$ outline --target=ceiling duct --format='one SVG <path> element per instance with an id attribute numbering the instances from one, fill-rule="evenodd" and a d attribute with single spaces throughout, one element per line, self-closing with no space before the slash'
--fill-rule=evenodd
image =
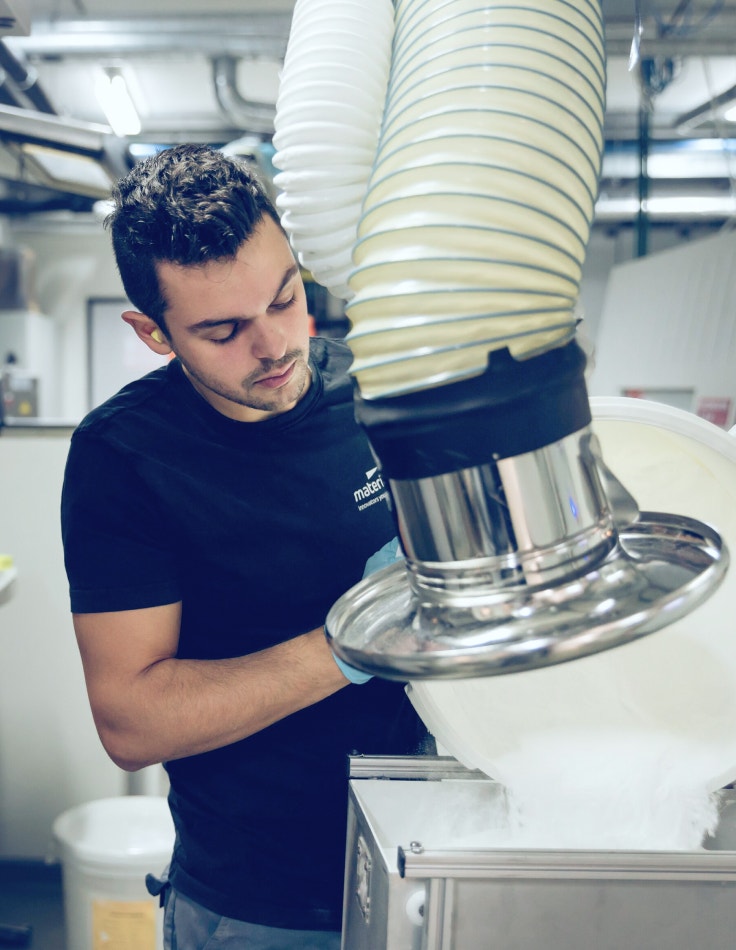
<path id="1" fill-rule="evenodd" d="M 181 15 L 166 17 L 155 16 L 134 18 L 34 19 L 32 34 L 12 42 L 14 47 L 20 49 L 28 56 L 93 58 L 131 54 L 182 53 L 241 56 L 279 58 L 283 57 L 289 31 L 290 16 L 285 13 L 251 13 L 247 15 Z"/>
<path id="2" fill-rule="evenodd" d="M 0 105 L 0 135 L 4 141 L 14 146 L 19 159 L 18 184 L 24 188 L 28 183 L 28 164 L 35 172 L 36 182 L 59 191 L 96 198 L 107 197 L 114 180 L 129 170 L 123 144 L 106 126 L 76 121 L 41 112 Z"/>
<path id="3" fill-rule="evenodd" d="M 2 84 L 10 100 L 18 105 L 0 105 L 0 136 L 13 155 L 17 168 L 14 180 L 4 180 L 3 209 L 15 208 L 16 204 L 32 206 L 34 199 L 40 208 L 58 206 L 60 194 L 98 198 L 107 196 L 114 179 L 128 169 L 119 142 L 107 127 L 59 117 L 38 82 L 35 72 L 8 48 L 5 42 L 0 41 L 0 68 L 3 77 Z M 28 36 L 30 32 L 30 14 L 27 3 L 22 0 L 0 0 L 0 36 Z"/>
<path id="4" fill-rule="evenodd" d="M 2 106 L 0 110 L 0 132 L 4 137 L 22 141 L 28 141 L 73 151 L 78 151 L 97 157 L 101 156 L 107 139 L 112 138 L 112 133 L 106 126 L 77 121 L 31 110 Z"/>
<path id="5" fill-rule="evenodd" d="M 0 0 L 0 35 L 30 35 L 30 13 L 28 0 Z"/>
<path id="6" fill-rule="evenodd" d="M 237 87 L 238 58 L 231 55 L 221 55 L 212 58 L 213 79 L 217 101 L 224 115 L 237 127 L 245 131 L 272 134 L 274 125 L 275 109 L 274 104 L 248 100 L 241 95 Z"/>

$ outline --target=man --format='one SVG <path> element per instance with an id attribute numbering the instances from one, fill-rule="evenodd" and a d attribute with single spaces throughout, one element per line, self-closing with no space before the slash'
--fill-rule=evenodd
<path id="1" fill-rule="evenodd" d="M 74 622 L 92 709 L 102 742 L 112 759 L 126 771 L 163 761 L 171 782 L 170 803 L 177 834 L 169 875 L 165 921 L 167 945 L 183 950 L 205 947 L 330 948 L 339 946 L 347 801 L 347 753 L 405 754 L 419 751 L 425 734 L 399 684 L 366 679 L 335 661 L 322 629 L 329 606 L 360 578 L 368 558 L 388 543 L 395 531 L 385 501 L 365 507 L 358 492 L 376 463 L 353 415 L 348 349 L 343 342 L 310 337 L 304 286 L 275 209 L 243 164 L 206 147 L 184 146 L 168 150 L 136 166 L 114 191 L 115 208 L 108 222 L 124 287 L 136 310 L 122 314 L 143 343 L 159 355 L 176 354 L 166 366 L 135 382 L 88 415 L 73 435 L 63 489 L 62 527 Z"/>

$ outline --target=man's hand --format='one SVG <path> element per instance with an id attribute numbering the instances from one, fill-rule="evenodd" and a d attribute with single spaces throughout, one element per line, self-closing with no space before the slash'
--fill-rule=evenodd
<path id="1" fill-rule="evenodd" d="M 404 558 L 404 554 L 401 548 L 398 538 L 394 537 L 391 541 L 386 544 L 368 559 L 365 566 L 363 574 L 363 578 Z"/>
<path id="2" fill-rule="evenodd" d="M 364 570 L 363 578 L 404 558 L 399 540 L 395 537 L 367 560 Z M 352 684 L 361 685 L 371 679 L 372 675 L 350 666 L 335 655 L 335 661 L 343 674 Z"/>

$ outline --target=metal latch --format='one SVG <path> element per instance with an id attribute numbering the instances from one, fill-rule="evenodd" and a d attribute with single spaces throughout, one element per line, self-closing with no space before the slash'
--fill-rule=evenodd
<path id="1" fill-rule="evenodd" d="M 363 836 L 359 836 L 357 841 L 356 864 L 356 888 L 355 892 L 364 921 L 368 923 L 370 919 L 370 880 L 372 863 L 369 848 Z"/>

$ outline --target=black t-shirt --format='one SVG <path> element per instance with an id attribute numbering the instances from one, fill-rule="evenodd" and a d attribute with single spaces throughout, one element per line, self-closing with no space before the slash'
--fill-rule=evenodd
<path id="1" fill-rule="evenodd" d="M 215 659 L 249 654 L 320 626 L 333 602 L 360 579 L 366 560 L 396 533 L 367 439 L 354 420 L 349 348 L 342 342 L 314 339 L 311 346 L 312 386 L 293 410 L 257 423 L 239 423 L 218 413 L 193 389 L 176 360 L 129 386 L 88 415 L 73 435 L 62 495 L 62 530 L 73 612 L 82 613 L 125 610 L 183 602 L 178 657 Z M 419 750 L 425 733 L 399 684 L 374 679 L 362 686 L 352 686 L 233 745 L 165 764 L 171 781 L 170 802 L 178 834 L 170 876 L 175 888 L 217 913 L 266 925 L 302 929 L 340 929 L 347 801 L 347 754 L 408 754 Z"/>

